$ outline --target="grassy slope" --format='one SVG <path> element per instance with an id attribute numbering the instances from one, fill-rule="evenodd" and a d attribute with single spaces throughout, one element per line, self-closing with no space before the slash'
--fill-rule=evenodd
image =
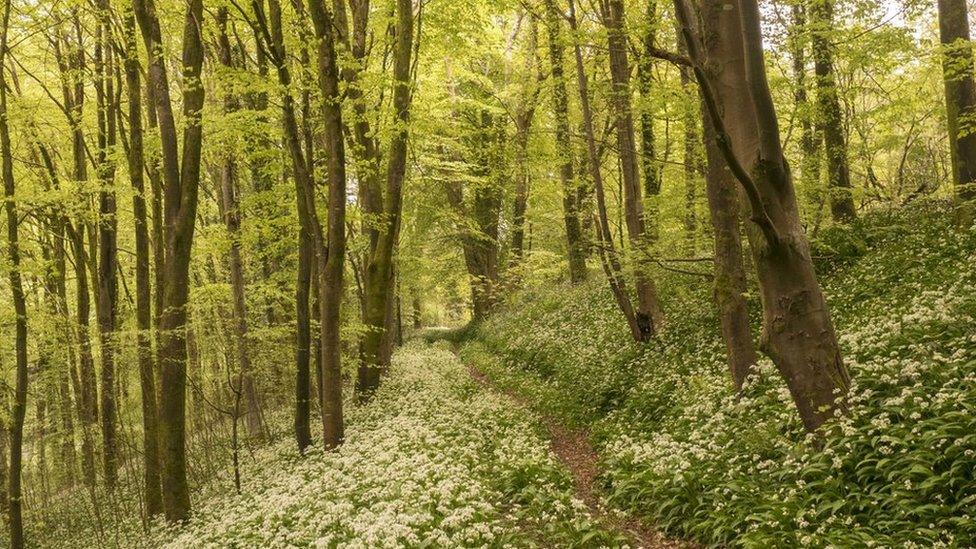
<path id="1" fill-rule="evenodd" d="M 817 247 L 824 284 L 848 364 L 855 379 L 850 416 L 836 423 L 820 451 L 813 449 L 793 412 L 786 389 L 767 360 L 741 400 L 733 398 L 706 282 L 676 274 L 660 280 L 669 322 L 665 336 L 643 349 L 632 344 L 601 280 L 583 288 L 528 289 L 513 299 L 513 305 L 476 330 L 462 353 L 502 386 L 524 392 L 548 412 L 592 427 L 602 454 L 607 492 L 614 503 L 644 513 L 672 532 L 707 543 L 762 547 L 811 545 L 973 546 L 976 540 L 976 479 L 976 291 L 976 233 L 953 233 L 944 207 L 928 205 L 892 214 L 875 214 L 855 230 L 827 234 Z"/>

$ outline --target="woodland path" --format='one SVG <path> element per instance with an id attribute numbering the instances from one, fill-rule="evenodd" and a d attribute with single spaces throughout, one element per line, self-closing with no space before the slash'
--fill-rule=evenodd
<path id="1" fill-rule="evenodd" d="M 551 450 L 557 458 L 572 474 L 575 496 L 585 503 L 591 514 L 607 528 L 614 531 L 623 533 L 635 547 L 647 549 L 671 549 L 676 548 L 689 549 L 697 546 L 688 542 L 668 538 L 635 516 L 616 510 L 607 508 L 601 500 L 596 481 L 599 471 L 598 464 L 599 458 L 589 441 L 589 434 L 586 430 L 570 428 L 552 416 L 535 411 L 527 399 L 511 391 L 504 390 L 496 386 L 488 376 L 470 364 L 465 364 L 471 376 L 480 384 L 490 390 L 508 397 L 517 405 L 531 411 L 539 420 L 548 432 Z"/>

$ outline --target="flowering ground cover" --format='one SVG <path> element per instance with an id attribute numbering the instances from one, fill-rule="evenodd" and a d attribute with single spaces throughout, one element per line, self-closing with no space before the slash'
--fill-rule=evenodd
<path id="1" fill-rule="evenodd" d="M 670 533 L 711 545 L 754 547 L 972 547 L 976 540 L 976 233 L 952 231 L 945 210 L 935 205 L 876 215 L 854 228 L 825 235 L 815 250 L 853 381 L 848 415 L 830 424 L 819 440 L 804 434 L 785 386 L 769 361 L 763 359 L 741 398 L 733 394 L 707 284 L 674 275 L 659 279 L 668 317 L 665 334 L 644 348 L 633 345 L 603 283 L 577 289 L 531 289 L 517 297 L 518 307 L 509 307 L 469 335 L 461 354 L 500 386 L 526 396 L 539 410 L 591 428 L 602 460 L 602 487 L 612 502 L 646 516 Z"/>
<path id="2" fill-rule="evenodd" d="M 621 546 L 624 540 L 601 529 L 580 501 L 573 498 L 569 475 L 552 456 L 546 438 L 531 416 L 504 397 L 477 384 L 453 354 L 445 349 L 410 346 L 398 353 L 392 373 L 370 405 L 352 409 L 346 441 L 338 451 L 299 456 L 290 439 L 261 450 L 245 479 L 241 494 L 221 495 L 199 502 L 192 523 L 178 530 L 157 532 L 149 544 L 167 547 L 442 547 Z"/>

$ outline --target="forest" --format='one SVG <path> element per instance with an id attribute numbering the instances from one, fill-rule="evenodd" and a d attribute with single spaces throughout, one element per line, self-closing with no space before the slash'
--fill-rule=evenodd
<path id="1" fill-rule="evenodd" d="M 976 67 L 965 0 L 0 0 L 0 175 L 4 185 L 0 261 L 0 542 L 13 548 L 436 547 L 696 548 L 701 547 L 976 547 Z"/>

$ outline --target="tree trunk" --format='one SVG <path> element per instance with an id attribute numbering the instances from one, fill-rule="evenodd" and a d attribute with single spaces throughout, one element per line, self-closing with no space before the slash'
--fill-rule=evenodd
<path id="1" fill-rule="evenodd" d="M 843 364 L 830 315 L 810 258 L 809 245 L 799 219 L 792 179 L 783 154 L 776 115 L 766 77 L 760 27 L 759 9 L 756 0 L 742 0 L 734 7 L 712 0 L 704 5 L 702 36 L 706 37 L 710 76 L 702 69 L 698 43 L 694 37 L 687 6 L 682 0 L 675 0 L 675 7 L 703 95 L 723 156 L 749 200 L 753 223 L 748 230 L 762 298 L 764 318 L 762 348 L 771 358 L 786 381 L 805 427 L 813 432 L 837 411 L 846 409 L 843 400 L 849 386 L 849 375 Z"/>
<path id="2" fill-rule="evenodd" d="M 187 5 L 183 37 L 183 115 L 184 121 L 182 158 L 179 158 L 177 132 L 164 58 L 160 25 L 154 0 L 134 0 L 133 6 L 149 55 L 148 73 L 160 134 L 162 161 L 164 236 L 162 309 L 159 320 L 160 339 L 158 347 L 158 358 L 161 370 L 159 427 L 163 466 L 162 475 L 164 513 L 170 522 L 180 522 L 189 518 L 190 502 L 186 473 L 185 438 L 186 378 L 187 352 L 186 335 L 190 256 L 196 219 L 202 139 L 202 124 L 200 118 L 204 100 L 204 87 L 199 83 L 203 59 L 202 29 L 202 0 L 190 0 Z"/>
<path id="3" fill-rule="evenodd" d="M 393 283 L 393 253 L 398 239 L 402 204 L 402 187 L 405 174 L 410 104 L 412 100 L 410 73 L 414 26 L 412 0 L 396 0 L 396 21 L 393 69 L 393 89 L 394 132 L 389 147 L 386 188 L 383 204 L 384 222 L 378 232 L 375 247 L 369 255 L 364 279 L 365 295 L 364 323 L 367 329 L 360 346 L 360 365 L 357 381 L 356 390 L 361 400 L 369 399 L 378 387 L 381 373 L 390 365 L 381 361 L 383 334 L 386 329 L 388 286 Z"/>
<path id="4" fill-rule="evenodd" d="M 296 298 L 296 408 L 294 422 L 296 440 L 300 452 L 304 452 L 312 443 L 310 423 L 311 381 L 310 365 L 311 347 L 311 327 L 309 302 L 313 268 L 317 253 L 313 219 L 308 209 L 315 204 L 307 195 L 314 190 L 309 160 L 306 156 L 298 126 L 294 99 L 289 90 L 292 80 L 288 65 L 283 35 L 280 4 L 278 0 L 268 0 L 269 12 L 267 17 L 261 16 L 270 22 L 270 43 L 268 48 L 271 61 L 275 65 L 279 83 L 283 88 L 282 105 L 282 122 L 286 145 L 289 153 L 296 189 L 297 209 L 300 227 L 299 234 L 298 265 L 295 294 Z M 316 378 L 321 379 L 320 371 Z M 262 9 L 259 3 L 256 9 Z M 314 221 L 318 223 L 316 215 Z"/>
<path id="5" fill-rule="evenodd" d="M 713 295 L 719 315 L 722 335 L 726 348 L 728 362 L 734 387 L 738 392 L 758 359 L 751 332 L 746 294 L 747 290 L 745 270 L 743 264 L 742 237 L 740 230 L 740 208 L 737 193 L 737 183 L 729 170 L 715 141 L 715 131 L 703 107 L 703 122 L 707 161 L 706 192 L 714 235 L 714 282 Z"/>
<path id="6" fill-rule="evenodd" d="M 698 103 L 696 95 L 691 86 L 690 70 L 686 67 L 680 67 L 680 80 L 685 101 L 682 118 L 683 126 L 683 147 L 684 151 L 683 162 L 683 167 L 685 191 L 685 214 L 683 220 L 686 247 L 689 254 L 694 257 L 696 250 L 697 213 L 696 208 L 696 190 L 701 170 L 702 160 L 699 150 L 701 139 L 699 132 L 696 108 L 694 106 Z"/>
<path id="7" fill-rule="evenodd" d="M 653 70 L 654 64 L 652 54 L 655 48 L 657 24 L 657 0 L 650 0 L 647 4 L 645 24 L 647 28 L 642 38 L 644 49 L 643 55 L 639 56 L 637 66 L 638 90 L 644 103 L 640 114 L 641 166 L 643 173 L 643 188 L 647 201 L 644 215 L 650 240 L 656 243 L 659 233 L 658 225 L 659 205 L 658 204 L 662 181 L 661 167 L 656 157 L 654 118 L 652 110 L 648 104 L 653 100 Z"/>
<path id="8" fill-rule="evenodd" d="M 608 41 L 611 79 L 613 87 L 612 105 L 616 123 L 617 143 L 621 166 L 626 225 L 631 246 L 635 256 L 635 277 L 638 300 L 637 317 L 640 328 L 646 339 L 659 331 L 664 318 L 654 284 L 648 272 L 648 236 L 645 231 L 644 215 L 637 167 L 630 85 L 630 70 L 628 58 L 628 43 L 623 0 L 600 0 L 601 15 L 608 32 Z"/>
<path id="9" fill-rule="evenodd" d="M 571 283 L 576 284 L 585 281 L 587 272 L 585 262 L 586 248 L 582 233 L 581 223 L 577 200 L 579 184 L 574 175 L 573 162 L 573 147 L 570 141 L 570 128 L 568 110 L 568 98 L 564 74 L 564 51 L 560 29 L 562 16 L 554 0 L 546 0 L 546 10 L 550 64 L 550 74 L 552 81 L 553 107 L 555 118 L 555 137 L 557 152 L 560 158 L 560 176 L 562 188 L 563 212 Z"/>
<path id="10" fill-rule="evenodd" d="M 812 121 L 813 118 L 806 88 L 806 75 L 805 39 L 806 21 L 804 3 L 799 1 L 793 3 L 791 7 L 791 24 L 789 42 L 792 61 L 792 68 L 794 80 L 794 106 L 801 130 L 800 145 L 803 156 L 801 167 L 801 176 L 805 189 L 818 189 L 820 177 L 819 140 Z"/>
<path id="11" fill-rule="evenodd" d="M 832 216 L 835 221 L 842 223 L 849 223 L 857 219 L 852 193 L 852 185 L 849 171 L 847 146 L 833 63 L 834 47 L 830 40 L 830 34 L 833 29 L 833 0 L 810 0 L 810 15 L 812 48 L 815 65 L 818 110 L 816 119 L 823 127 L 824 140 L 828 174 L 828 189 Z"/>
<path id="12" fill-rule="evenodd" d="M 593 184 L 597 207 L 597 224 L 600 241 L 600 258 L 612 293 L 618 306 L 625 318 L 635 341 L 640 342 L 647 341 L 650 335 L 643 330 L 634 307 L 628 294 L 622 268 L 614 243 L 613 235 L 610 228 L 599 153 L 593 126 L 593 117 L 589 99 L 588 82 L 584 67 L 581 46 L 576 42 L 574 48 L 575 66 L 582 113 L 584 133 L 586 139 L 587 163 Z M 571 29 L 574 34 L 578 32 L 576 15 L 575 0 L 569 0 L 570 15 L 569 20 Z"/>
<path id="13" fill-rule="evenodd" d="M 344 440 L 344 426 L 342 405 L 340 329 L 340 311 L 345 254 L 345 223 L 346 181 L 342 115 L 339 97 L 339 79 L 333 18 L 324 4 L 311 2 L 310 12 L 319 42 L 317 51 L 318 81 L 321 94 L 321 107 L 324 121 L 328 179 L 329 183 L 327 224 L 328 232 L 327 246 L 320 224 L 313 223 L 318 260 L 320 333 L 322 369 L 321 373 L 323 440 L 326 449 L 336 448 Z M 314 196 L 310 186 L 305 192 L 310 216 L 314 211 Z"/>
<path id="14" fill-rule="evenodd" d="M 114 188 L 115 165 L 109 155 L 116 144 L 116 111 L 114 85 L 114 56 L 110 38 L 111 28 L 108 0 L 99 0 L 98 7 L 100 12 L 96 33 L 95 59 L 98 136 L 97 170 L 100 187 L 99 195 L 97 300 L 96 305 L 100 339 L 101 361 L 101 422 L 103 441 L 103 463 L 105 484 L 111 490 L 116 486 L 118 462 L 116 436 L 117 415 L 115 385 L 115 334 L 117 307 L 117 235 L 116 202 Z"/>
<path id="15" fill-rule="evenodd" d="M 239 370 L 237 391 L 242 391 L 246 409 L 246 424 L 248 435 L 253 438 L 261 438 L 264 434 L 262 415 L 249 350 L 247 313 L 245 291 L 244 268 L 241 250 L 241 216 L 238 195 L 237 170 L 233 152 L 229 152 L 223 162 L 220 173 L 219 205 L 224 222 L 231 241 L 228 256 L 233 307 L 234 347 Z M 228 68 L 234 68 L 230 43 L 226 30 L 227 7 L 218 9 L 217 16 L 219 30 L 218 43 L 218 57 L 222 65 Z M 224 100 L 224 113 L 232 113 L 238 111 L 240 106 L 239 100 L 234 94 L 228 94 Z"/>
<path id="16" fill-rule="evenodd" d="M 470 218 L 475 228 L 469 228 L 467 222 L 458 227 L 467 272 L 471 289 L 472 313 L 474 321 L 481 321 L 488 317 L 498 300 L 498 223 L 501 204 L 501 196 L 497 187 L 490 185 L 479 185 L 474 190 L 471 213 L 466 206 L 463 191 L 463 185 L 457 181 L 447 182 L 446 188 L 448 201 L 457 216 L 462 219 Z"/>
<path id="17" fill-rule="evenodd" d="M 15 314 L 15 357 L 16 375 L 14 399 L 9 428 L 10 454 L 6 495 L 11 548 L 19 549 L 25 546 L 22 512 L 23 504 L 21 491 L 23 447 L 23 431 L 26 412 L 28 391 L 28 331 L 26 305 L 20 269 L 19 228 L 19 216 L 15 196 L 12 149 L 8 125 L 6 63 L 11 2 L 6 2 L 0 34 L 0 160 L 2 164 L 2 176 L 4 189 L 9 268 L 9 280 Z"/>
<path id="18" fill-rule="evenodd" d="M 69 235 L 73 246 L 76 286 L 76 314 L 78 323 L 77 332 L 79 344 L 80 369 L 79 376 L 79 418 L 82 424 L 82 470 L 86 483 L 90 486 L 94 486 L 96 481 L 95 463 L 94 432 L 98 417 L 96 378 L 90 335 L 90 297 L 86 264 L 86 253 L 84 241 L 84 232 L 68 224 Z M 84 155 L 83 148 L 79 154 Z"/>
<path id="19" fill-rule="evenodd" d="M 959 227 L 968 227 L 973 221 L 976 197 L 976 134 L 966 123 L 976 106 L 976 87 L 970 38 L 968 3 L 964 0 L 938 0 L 940 38 L 943 48 L 942 62 L 945 87 L 945 98 L 953 180 L 956 189 L 957 223 Z"/>
<path id="20" fill-rule="evenodd" d="M 532 75 L 530 87 L 525 93 L 515 115 L 516 132 L 514 138 L 516 162 L 516 172 L 515 195 L 513 203 L 511 250 L 511 266 L 518 266 L 523 259 L 525 243 L 525 222 L 531 178 L 528 161 L 528 152 L 529 140 L 541 89 L 541 82 L 544 77 L 541 71 L 537 52 L 538 46 L 538 33 L 536 17 L 530 14 L 530 33 L 528 47 L 528 60 L 523 70 Z"/>
<path id="21" fill-rule="evenodd" d="M 152 347 L 152 311 L 150 271 L 150 244 L 145 193 L 142 117 L 141 73 L 136 40 L 134 14 L 128 13 L 125 20 L 126 50 L 125 70 L 129 104 L 128 116 L 129 126 L 129 152 L 128 163 L 130 180 L 133 188 L 133 209 L 136 255 L 136 293 L 137 349 L 142 406 L 144 440 L 143 445 L 143 486 L 147 516 L 152 517 L 162 512 L 158 423 L 158 403 L 156 393 L 154 359 Z"/>

